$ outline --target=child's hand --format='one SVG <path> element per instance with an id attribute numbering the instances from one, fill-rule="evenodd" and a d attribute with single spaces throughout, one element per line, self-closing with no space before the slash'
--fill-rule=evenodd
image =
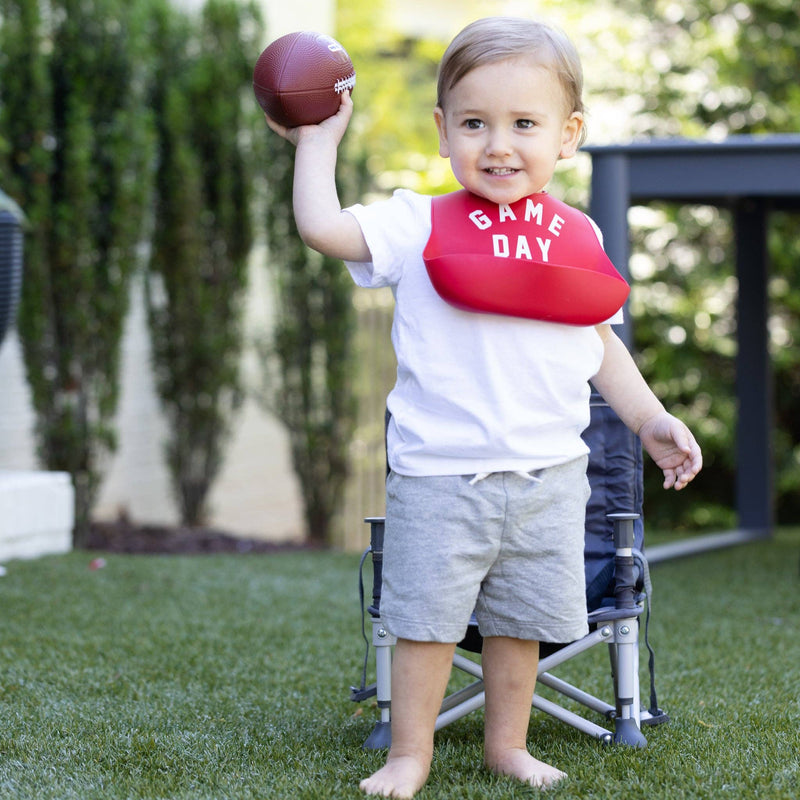
<path id="1" fill-rule="evenodd" d="M 639 435 L 643 445 L 658 466 L 663 470 L 664 476 L 663 488 L 668 489 L 673 487 L 677 490 L 684 488 L 699 472 L 702 466 L 702 456 L 700 448 L 688 427 L 682 422 L 667 412 L 662 412 L 648 419 L 640 428 Z"/>
<path id="2" fill-rule="evenodd" d="M 337 147 L 343 137 L 352 115 L 353 105 L 349 90 L 342 93 L 341 104 L 336 114 L 316 125 L 310 125 L 288 128 L 277 123 L 265 113 L 265 117 L 267 124 L 270 129 L 296 146 L 304 137 L 322 134 L 332 137 Z"/>

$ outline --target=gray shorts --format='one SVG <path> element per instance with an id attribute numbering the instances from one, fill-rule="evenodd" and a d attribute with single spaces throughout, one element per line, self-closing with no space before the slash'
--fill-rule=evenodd
<path id="1" fill-rule="evenodd" d="M 388 631 L 398 637 L 418 641 L 457 642 L 462 639 L 474 610 L 482 636 L 501 636 L 550 642 L 571 642 L 588 632 L 584 572 L 584 542 L 585 508 L 590 492 L 586 474 L 587 456 L 570 462 L 534 473 L 536 482 L 512 472 L 494 473 L 471 483 L 472 476 L 410 477 L 391 473 L 388 478 L 381 617 Z"/>

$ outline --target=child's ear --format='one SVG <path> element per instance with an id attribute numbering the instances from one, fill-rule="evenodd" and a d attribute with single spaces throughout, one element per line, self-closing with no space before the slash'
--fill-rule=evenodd
<path id="1" fill-rule="evenodd" d="M 559 154 L 561 158 L 570 158 L 574 156 L 577 151 L 580 142 L 584 121 L 583 115 L 579 112 L 573 112 L 564 124 L 561 149 Z"/>
<path id="2" fill-rule="evenodd" d="M 434 118 L 439 138 L 439 155 L 444 158 L 449 158 L 449 146 L 447 140 L 446 125 L 445 116 L 442 108 L 437 106 L 434 110 Z"/>

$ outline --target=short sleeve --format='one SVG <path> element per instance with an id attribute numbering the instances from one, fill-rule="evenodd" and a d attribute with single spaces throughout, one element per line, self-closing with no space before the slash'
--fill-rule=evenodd
<path id="1" fill-rule="evenodd" d="M 406 190 L 397 190 L 390 198 L 365 205 L 358 204 L 344 209 L 355 217 L 360 226 L 372 257 L 371 262 L 345 262 L 356 284 L 363 287 L 372 288 L 396 285 L 401 279 L 405 263 L 412 257 L 419 258 L 430 235 L 431 225 L 430 216 L 431 198 Z"/>

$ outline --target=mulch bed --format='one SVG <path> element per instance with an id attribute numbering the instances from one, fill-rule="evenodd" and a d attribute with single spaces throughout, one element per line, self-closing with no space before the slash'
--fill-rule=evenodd
<path id="1" fill-rule="evenodd" d="M 306 542 L 294 543 L 281 543 L 235 537 L 217 529 L 202 527 L 195 528 L 189 527 L 144 524 L 140 525 L 124 518 L 110 522 L 92 522 L 84 548 L 91 550 L 113 553 L 166 554 L 271 553 L 317 549 L 315 545 Z"/>

